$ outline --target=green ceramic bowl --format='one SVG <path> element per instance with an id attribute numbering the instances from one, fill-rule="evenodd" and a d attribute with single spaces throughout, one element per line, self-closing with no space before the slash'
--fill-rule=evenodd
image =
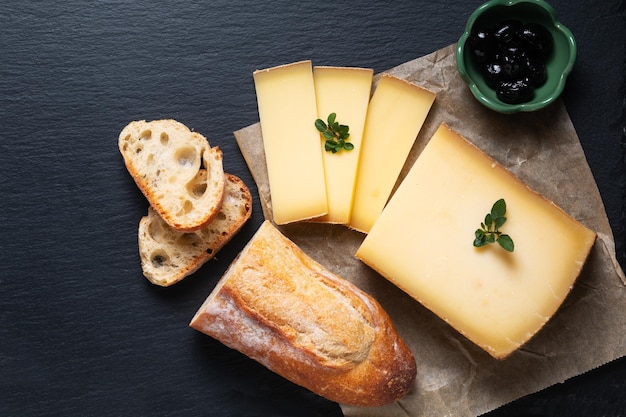
<path id="1" fill-rule="evenodd" d="M 465 30 L 457 45 L 456 54 L 457 67 L 460 74 L 478 101 L 489 108 L 501 113 L 512 113 L 524 111 L 535 111 L 548 105 L 558 98 L 564 88 L 566 80 L 574 65 L 576 57 L 576 43 L 571 31 L 559 22 L 553 8 L 543 0 L 491 0 L 478 7 L 469 17 Z M 554 42 L 552 50 L 546 62 L 547 72 L 547 81 L 542 86 L 535 90 L 534 100 L 519 104 L 507 104 L 498 99 L 495 91 L 486 84 L 481 73 L 473 61 L 470 50 L 464 47 L 474 25 L 491 26 L 510 18 L 526 22 L 540 23 L 551 32 Z"/>

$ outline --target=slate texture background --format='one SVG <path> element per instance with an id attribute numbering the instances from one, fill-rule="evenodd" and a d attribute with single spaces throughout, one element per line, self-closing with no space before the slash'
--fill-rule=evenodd
<path id="1" fill-rule="evenodd" d="M 22 1 L 8 0 L 0 11 L 0 416 L 341 416 L 339 407 L 283 380 L 254 362 L 187 327 L 189 319 L 263 219 L 254 184 L 231 133 L 258 121 L 252 70 L 311 58 L 316 64 L 372 67 L 377 73 L 456 42 L 470 13 L 481 1 L 452 0 L 448 2 L 406 1 L 223 1 Z M 117 148 L 117 135 L 129 120 L 167 118 L 177 119 L 207 136 L 211 144 L 223 148 L 225 169 L 242 177 L 255 195 L 254 217 L 216 259 L 174 288 L 162 289 L 150 285 L 141 275 L 136 242 L 136 225 L 148 206 L 125 170 Z M 553 0 L 559 19 L 575 33 L 579 49 L 578 61 L 563 96 L 599 186 L 616 239 L 619 259 L 624 267 L 625 133 L 624 129 L 626 9 L 624 0 Z M 626 415 L 626 360 L 620 360 L 490 413 L 489 417 L 520 416 L 559 416 L 616 417 Z"/>

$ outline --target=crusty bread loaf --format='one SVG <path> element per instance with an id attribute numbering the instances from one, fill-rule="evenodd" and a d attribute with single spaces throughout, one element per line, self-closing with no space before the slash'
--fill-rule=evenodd
<path id="1" fill-rule="evenodd" d="M 194 272 L 215 255 L 240 229 L 251 216 L 252 202 L 250 191 L 239 177 L 229 174 L 225 174 L 225 188 L 223 202 L 219 213 L 209 224 L 193 232 L 181 232 L 173 229 L 150 207 L 147 215 L 141 219 L 138 231 L 139 249 L 143 274 L 152 283 L 161 286 L 171 286 Z"/>
<path id="2" fill-rule="evenodd" d="M 190 322 L 191 327 L 212 337 L 254 359 L 280 375 L 322 396 L 339 403 L 363 406 L 378 406 L 394 402 L 410 390 L 416 375 L 416 365 L 412 353 L 395 329 L 389 317 L 377 302 L 348 281 L 332 273 L 308 256 L 266 220 L 224 275 Z"/>
<path id="3" fill-rule="evenodd" d="M 130 122 L 120 133 L 118 144 L 127 169 L 151 205 L 170 226 L 179 231 L 194 231 L 208 224 L 218 213 L 222 202 L 224 190 L 224 175 L 221 150 L 217 147 L 211 148 L 206 138 L 198 133 L 190 131 L 185 125 L 170 119 L 147 122 L 143 120 Z"/>

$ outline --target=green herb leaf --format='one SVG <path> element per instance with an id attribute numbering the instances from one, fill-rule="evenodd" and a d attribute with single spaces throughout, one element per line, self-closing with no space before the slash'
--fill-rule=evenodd
<path id="1" fill-rule="evenodd" d="M 505 223 L 507 219 L 503 216 L 504 217 L 499 217 L 495 218 L 493 223 L 494 225 L 494 229 L 497 230 Z"/>
<path id="2" fill-rule="evenodd" d="M 354 144 L 347 142 L 349 138 L 349 126 L 339 124 L 336 120 L 336 113 L 330 113 L 327 118 L 327 123 L 320 119 L 315 119 L 315 126 L 325 140 L 324 147 L 325 151 L 335 153 L 344 150 L 349 151 L 354 149 Z"/>
<path id="3" fill-rule="evenodd" d="M 481 247 L 491 243 L 498 242 L 503 249 L 509 252 L 514 252 L 514 242 L 510 236 L 501 232 L 500 229 L 503 226 L 507 219 L 505 216 L 506 212 L 506 203 L 504 199 L 500 199 L 493 204 L 490 212 L 485 217 L 484 222 L 480 222 L 480 228 L 475 231 L 475 238 L 473 244 L 476 247 Z"/>
<path id="4" fill-rule="evenodd" d="M 487 244 L 486 237 L 484 231 L 481 229 L 477 229 L 475 232 L 475 239 L 473 245 L 476 247 L 481 247 Z"/>
<path id="5" fill-rule="evenodd" d="M 324 121 L 320 119 L 317 119 L 315 122 L 315 127 L 316 127 L 318 131 L 323 132 L 327 130 L 327 126 L 325 122 L 324 124 Z"/>
<path id="6" fill-rule="evenodd" d="M 500 200 L 496 201 L 492 207 L 491 212 L 492 217 L 495 218 L 503 217 L 505 215 L 506 211 L 506 203 L 504 199 L 498 199 Z"/>
<path id="7" fill-rule="evenodd" d="M 490 228 L 493 222 L 491 214 L 487 214 L 485 218 L 484 223 L 486 226 L 486 227 Z"/>
<path id="8" fill-rule="evenodd" d="M 335 138 L 334 134 L 330 131 L 326 131 L 322 133 L 322 134 L 324 138 L 329 140 L 334 141 Z"/>
<path id="9" fill-rule="evenodd" d="M 347 139 L 347 138 L 349 135 L 349 127 L 345 125 L 339 125 L 337 130 L 341 139 Z"/>
<path id="10" fill-rule="evenodd" d="M 498 237 L 497 241 L 503 249 L 504 249 L 509 252 L 513 252 L 514 250 L 514 243 L 510 236 L 505 234 L 503 234 Z"/>

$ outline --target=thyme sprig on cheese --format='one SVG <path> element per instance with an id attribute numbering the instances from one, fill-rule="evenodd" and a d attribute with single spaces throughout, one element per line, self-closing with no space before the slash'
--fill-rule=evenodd
<path id="1" fill-rule="evenodd" d="M 481 227 L 475 231 L 475 239 L 473 245 L 476 247 L 481 247 L 491 243 L 497 242 L 502 248 L 509 252 L 514 252 L 514 243 L 512 239 L 509 235 L 503 233 L 499 230 L 506 221 L 506 203 L 504 199 L 500 199 L 493 204 L 490 214 L 489 212 L 485 217 L 484 222 L 481 222 Z"/>
<path id="2" fill-rule="evenodd" d="M 320 119 L 315 120 L 315 126 L 325 139 L 324 149 L 328 152 L 336 153 L 342 150 L 348 151 L 354 149 L 354 145 L 348 141 L 349 139 L 349 126 L 339 124 L 336 120 L 336 113 L 332 112 L 327 118 L 327 123 Z"/>

